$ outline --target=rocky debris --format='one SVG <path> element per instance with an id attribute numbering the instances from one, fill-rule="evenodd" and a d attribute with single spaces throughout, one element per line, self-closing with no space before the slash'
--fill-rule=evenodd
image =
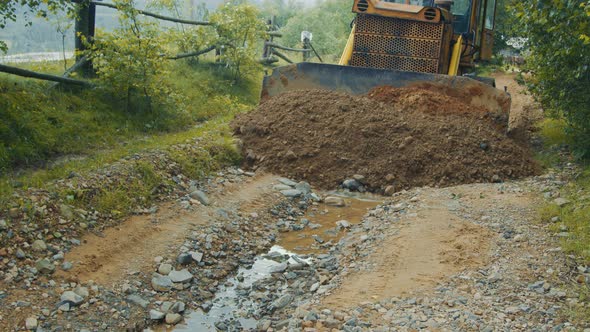
<path id="1" fill-rule="evenodd" d="M 464 100 L 456 98 L 452 100 L 454 111 L 444 112 L 428 111 L 442 107 L 430 99 L 438 92 L 406 91 L 414 100 L 414 105 L 422 105 L 421 101 L 428 100 L 431 107 L 406 109 L 394 100 L 387 99 L 386 103 L 374 100 L 380 96 L 387 96 L 391 91 L 377 91 L 369 97 L 319 90 L 303 90 L 288 92 L 266 100 L 251 112 L 239 114 L 232 123 L 234 133 L 243 141 L 244 165 L 253 169 L 261 168 L 293 178 L 305 180 L 321 188 L 332 190 L 339 185 L 351 191 L 369 191 L 383 193 L 386 187 L 394 185 L 397 190 L 421 186 L 440 186 L 511 179 L 538 174 L 539 167 L 524 144 L 506 136 L 504 121 L 495 122 L 501 118 L 489 111 L 477 109 Z M 462 105 L 465 112 L 459 112 L 455 105 Z M 481 142 L 486 142 L 486 149 L 481 148 Z M 294 187 L 293 181 L 284 184 Z"/>
<path id="2" fill-rule="evenodd" d="M 171 264 L 163 263 L 158 267 L 158 273 L 162 275 L 169 275 L 172 270 L 173 270 L 173 266 Z"/>
<path id="3" fill-rule="evenodd" d="M 147 308 L 150 302 L 147 300 L 136 294 L 132 294 L 127 297 L 127 301 L 129 301 L 129 302 L 137 305 L 143 308 Z M 151 316 L 151 311 L 150 314 Z"/>

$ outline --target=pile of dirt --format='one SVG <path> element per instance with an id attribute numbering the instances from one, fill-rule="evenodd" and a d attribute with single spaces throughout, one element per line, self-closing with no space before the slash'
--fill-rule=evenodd
<path id="1" fill-rule="evenodd" d="M 293 91 L 271 98 L 252 111 L 237 117 L 232 124 L 235 134 L 242 140 L 246 166 L 257 168 L 261 167 L 279 174 L 309 181 L 313 185 L 332 190 L 354 174 L 364 175 L 369 188 L 376 192 L 393 185 L 396 190 L 416 186 L 441 186 L 475 182 L 488 182 L 537 174 L 538 168 L 526 147 L 508 137 L 488 120 L 494 121 L 484 109 L 474 109 L 458 96 L 447 96 L 442 101 L 441 94 L 425 89 L 407 89 L 377 88 L 364 97 L 322 90 L 307 90 Z"/>

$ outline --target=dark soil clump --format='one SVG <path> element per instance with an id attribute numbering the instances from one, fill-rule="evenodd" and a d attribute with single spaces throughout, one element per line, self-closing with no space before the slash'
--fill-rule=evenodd
<path id="1" fill-rule="evenodd" d="M 417 186 L 445 186 L 465 183 L 498 181 L 537 174 L 538 168 L 526 146 L 506 136 L 499 126 L 493 124 L 496 119 L 483 109 L 472 109 L 457 96 L 444 96 L 428 89 L 408 89 L 378 88 L 365 97 L 320 90 L 305 90 L 289 92 L 268 100 L 251 112 L 238 116 L 232 123 L 235 133 L 242 141 L 246 167 L 263 168 L 281 175 L 307 180 L 313 185 L 332 190 L 354 174 L 364 175 L 369 189 L 380 192 L 389 185 L 397 190 Z"/>

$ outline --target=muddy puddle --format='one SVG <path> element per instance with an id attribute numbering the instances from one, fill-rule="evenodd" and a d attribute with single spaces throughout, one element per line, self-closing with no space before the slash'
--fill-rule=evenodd
<path id="1" fill-rule="evenodd" d="M 265 254 L 257 256 L 251 268 L 240 267 L 235 276 L 230 278 L 219 288 L 209 306 L 208 311 L 198 310 L 191 313 L 185 318 L 184 324 L 175 326 L 174 331 L 256 330 L 259 319 L 267 314 L 268 302 L 265 306 L 261 300 L 251 296 L 252 290 L 266 283 L 275 283 L 275 277 L 298 265 L 312 267 L 314 263 L 314 257 L 320 257 L 332 243 L 337 243 L 347 232 L 348 227 L 360 223 L 368 210 L 375 207 L 382 202 L 382 197 L 365 195 L 353 197 L 339 196 L 343 198 L 346 204 L 342 207 L 329 206 L 325 204 L 320 204 L 310 207 L 306 215 L 288 226 L 298 230 L 280 233 L 277 243 Z M 289 285 L 285 283 L 278 286 L 275 292 L 287 294 Z"/>
<path id="2" fill-rule="evenodd" d="M 344 199 L 346 206 L 342 207 L 330 206 L 323 203 L 310 207 L 305 217 L 301 218 L 299 222 L 303 229 L 296 231 L 292 231 L 281 233 L 279 239 L 279 244 L 286 249 L 295 253 L 308 254 L 315 254 L 323 252 L 333 244 L 337 243 L 342 237 L 346 235 L 348 228 L 361 222 L 364 215 L 371 209 L 383 202 L 383 197 L 365 194 L 361 196 L 344 196 L 340 194 L 338 195 L 332 195 Z"/>

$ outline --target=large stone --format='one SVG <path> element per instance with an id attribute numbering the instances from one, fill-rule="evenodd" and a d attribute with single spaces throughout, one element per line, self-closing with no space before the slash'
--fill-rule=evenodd
<path id="1" fill-rule="evenodd" d="M 285 190 L 281 191 L 282 194 L 287 197 L 291 197 L 292 198 L 301 196 L 303 193 L 302 191 L 295 189 L 288 189 L 290 190 Z"/>
<path id="2" fill-rule="evenodd" d="M 60 299 L 63 303 L 64 301 L 70 303 L 70 304 L 75 306 L 79 305 L 84 302 L 84 298 L 73 291 L 66 291 L 64 292 L 63 292 L 60 298 Z"/>
<path id="3" fill-rule="evenodd" d="M 350 223 L 346 220 L 339 220 L 341 221 L 337 221 L 336 224 L 339 229 L 347 229 L 351 227 Z"/>
<path id="4" fill-rule="evenodd" d="M 38 321 L 36 317 L 28 317 L 30 318 L 26 318 L 25 324 L 25 328 L 28 330 L 36 330 L 38 326 Z"/>
<path id="5" fill-rule="evenodd" d="M 300 191 L 304 194 L 307 194 L 311 192 L 311 187 L 309 183 L 305 182 L 301 181 L 303 182 L 299 182 L 295 187 L 295 189 Z"/>
<path id="6" fill-rule="evenodd" d="M 276 300 L 272 303 L 272 307 L 276 310 L 283 308 L 288 305 L 293 301 L 293 296 L 289 294 L 286 294 Z"/>
<path id="7" fill-rule="evenodd" d="M 160 320 L 164 319 L 165 315 L 165 314 L 157 310 L 152 309 L 152 310 L 149 311 L 149 315 L 151 320 Z"/>
<path id="8" fill-rule="evenodd" d="M 74 289 L 74 291 L 75 293 L 84 298 L 86 298 L 90 295 L 89 294 L 88 288 L 80 286 L 79 286 Z"/>
<path id="9" fill-rule="evenodd" d="M 189 282 L 192 280 L 193 276 L 187 269 L 184 269 L 179 271 L 175 270 L 171 271 L 168 276 L 172 282 L 177 283 L 184 283 Z"/>
<path id="10" fill-rule="evenodd" d="M 185 311 L 185 308 L 186 306 L 184 302 L 177 301 L 179 302 L 176 302 L 169 308 L 168 312 L 175 313 L 181 313 Z"/>
<path id="11" fill-rule="evenodd" d="M 395 186 L 391 185 L 387 186 L 386 186 L 384 190 L 384 194 L 387 196 L 392 196 L 395 192 Z"/>
<path id="12" fill-rule="evenodd" d="M 554 203 L 560 207 L 562 207 L 570 203 L 571 202 L 567 199 L 561 197 L 554 199 Z"/>
<path id="13" fill-rule="evenodd" d="M 45 258 L 36 262 L 35 267 L 40 273 L 45 274 L 50 274 L 54 272 L 55 268 L 54 264 L 50 262 L 47 258 Z"/>
<path id="14" fill-rule="evenodd" d="M 273 186 L 273 190 L 280 191 L 294 189 L 290 186 L 282 184 L 278 184 L 278 185 Z"/>
<path id="15" fill-rule="evenodd" d="M 177 260 L 178 263 L 186 265 L 186 264 L 190 264 L 192 261 L 193 260 L 190 253 L 182 253 L 178 255 Z"/>
<path id="16" fill-rule="evenodd" d="M 159 265 L 158 269 L 158 273 L 162 274 L 163 275 L 169 275 L 173 268 L 171 264 L 165 263 L 163 263 Z"/>
<path id="17" fill-rule="evenodd" d="M 165 320 L 166 324 L 176 325 L 177 324 L 182 320 L 182 315 L 175 313 L 168 313 L 167 315 L 166 313 Z"/>
<path id="18" fill-rule="evenodd" d="M 297 184 L 297 183 L 289 179 L 285 178 L 279 178 L 278 181 L 283 184 L 291 187 L 295 187 Z"/>
<path id="19" fill-rule="evenodd" d="M 353 179 L 348 179 L 344 181 L 343 180 L 342 186 L 347 189 L 354 191 L 354 190 L 358 190 L 361 185 L 357 180 Z"/>
<path id="20" fill-rule="evenodd" d="M 190 252 L 191 257 L 194 261 L 198 263 L 202 261 L 203 255 L 203 253 L 201 252 Z"/>
<path id="21" fill-rule="evenodd" d="M 204 192 L 199 190 L 194 190 L 196 191 L 191 192 L 189 196 L 192 198 L 197 200 L 202 204 L 206 206 L 210 204 L 209 198 L 208 197 Z"/>
<path id="22" fill-rule="evenodd" d="M 39 252 L 47 250 L 47 246 L 45 242 L 41 240 L 37 240 L 32 243 L 31 248 L 35 251 Z"/>
<path id="23" fill-rule="evenodd" d="M 345 200 L 343 198 L 334 196 L 329 196 L 324 199 L 325 204 L 329 206 L 342 207 L 344 207 L 346 204 Z"/>
<path id="24" fill-rule="evenodd" d="M 131 303 L 138 305 L 143 308 L 147 308 L 150 302 L 146 300 L 140 296 L 136 294 L 132 294 L 127 297 L 127 301 L 128 301 Z"/>
<path id="25" fill-rule="evenodd" d="M 67 205 L 63 204 L 62 203 L 59 207 L 60 213 L 65 219 L 70 220 L 74 219 L 75 216 L 73 212 L 71 207 Z"/>
<path id="26" fill-rule="evenodd" d="M 151 281 L 152 288 L 157 291 L 164 292 L 168 291 L 172 288 L 173 284 L 172 279 L 168 276 L 163 276 L 159 275 L 161 276 L 154 276 Z"/>

